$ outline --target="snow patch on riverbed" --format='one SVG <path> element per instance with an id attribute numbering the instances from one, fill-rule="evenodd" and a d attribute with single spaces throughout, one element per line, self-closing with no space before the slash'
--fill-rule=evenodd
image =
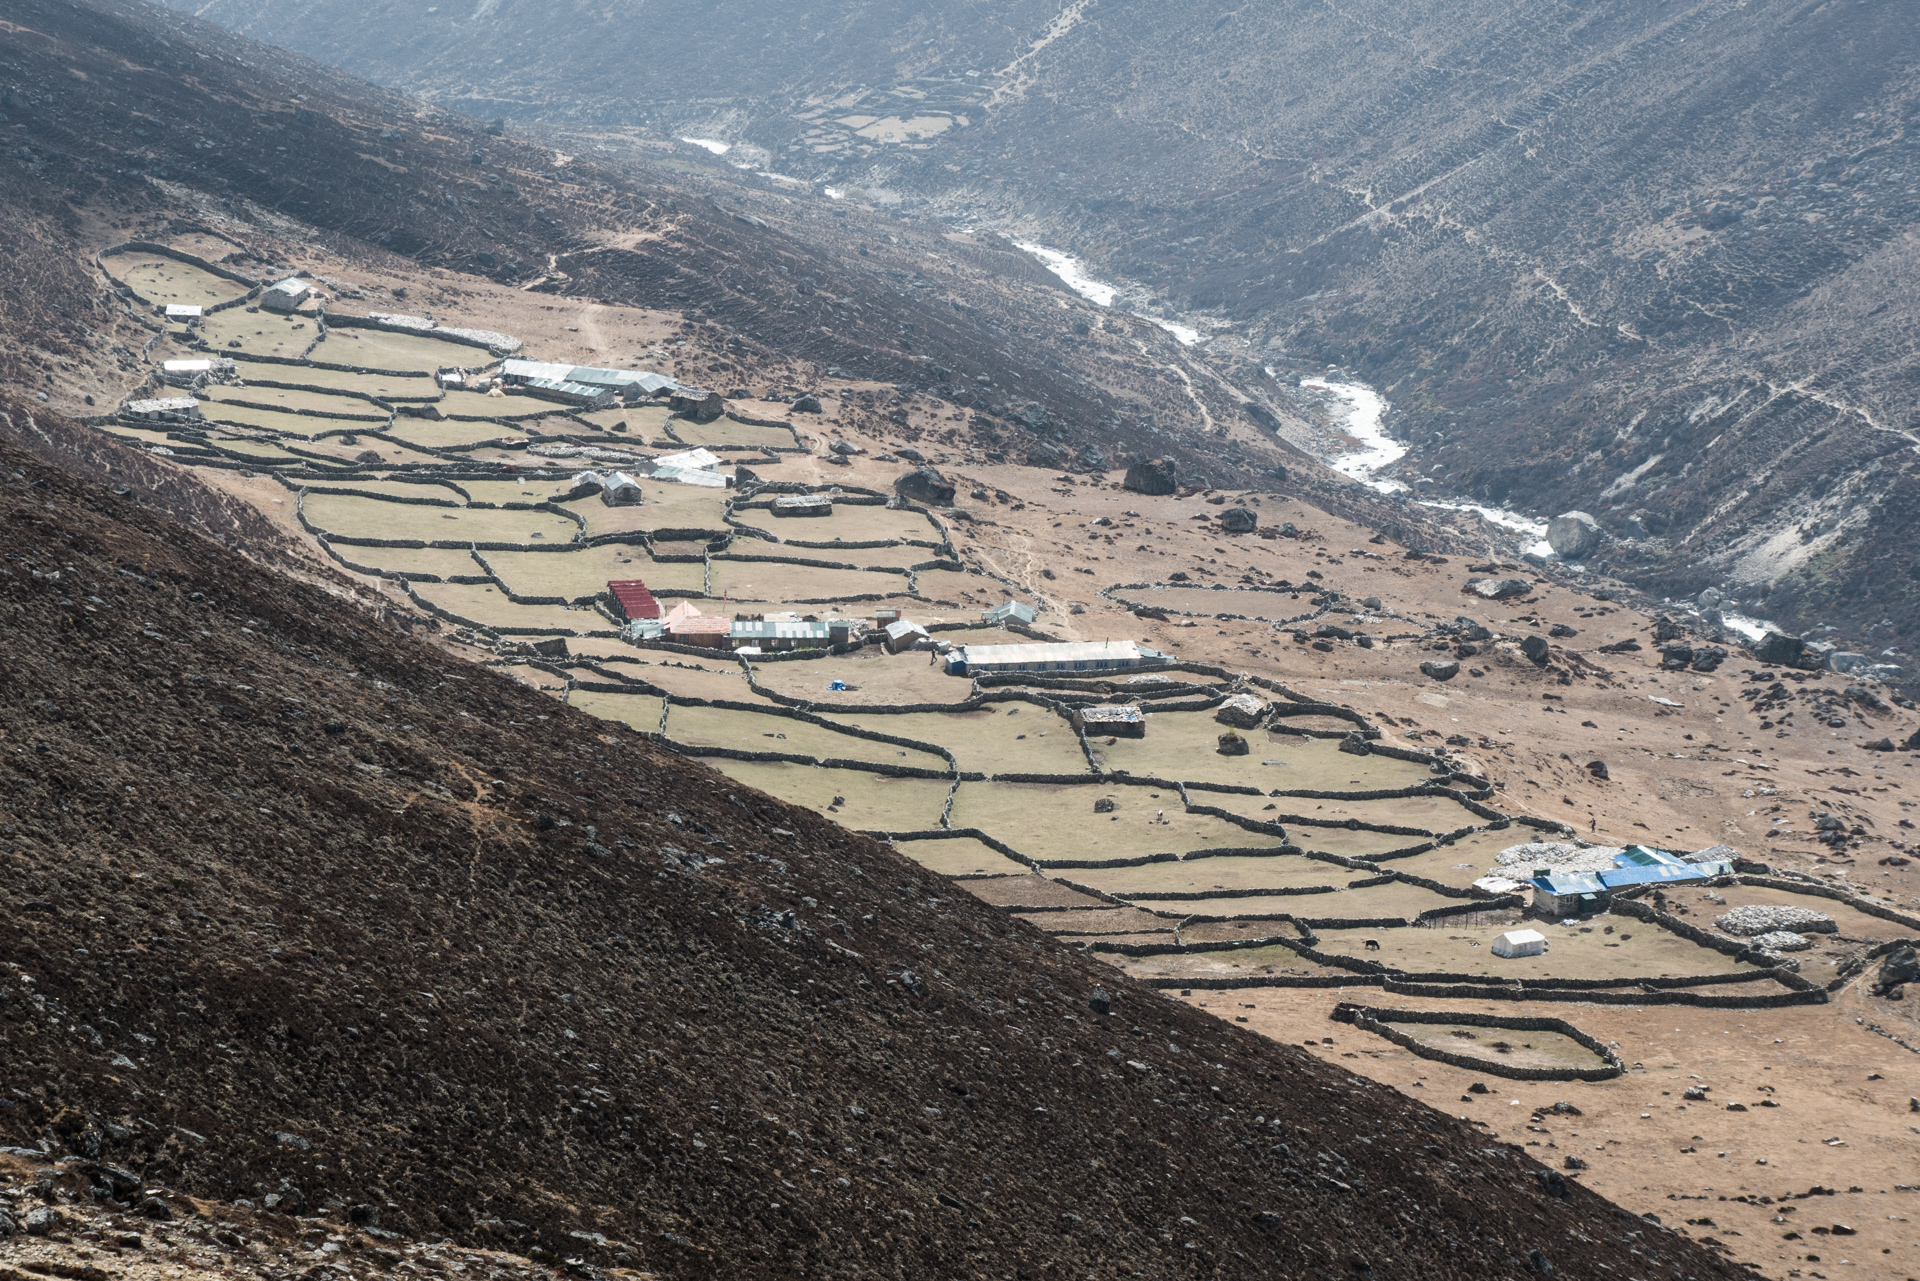
<path id="1" fill-rule="evenodd" d="M 1144 305 L 1131 305 L 1124 299 L 1120 288 L 1099 280 L 1088 273 L 1083 263 L 1069 254 L 1030 242 L 1010 238 L 1012 244 L 1038 260 L 1077 294 L 1102 307 L 1119 307 L 1164 329 L 1183 345 L 1193 346 L 1203 337 L 1197 329 L 1155 316 L 1144 309 Z"/>
<path id="2" fill-rule="evenodd" d="M 1300 380 L 1300 386 L 1325 393 L 1345 403 L 1346 411 L 1341 430 L 1360 446 L 1328 463 L 1333 469 L 1383 494 L 1408 492 L 1404 483 L 1376 474 L 1397 463 L 1409 451 L 1407 446 L 1389 436 L 1383 423 L 1389 405 L 1379 393 L 1363 383 L 1315 377 Z M 1416 504 L 1434 509 L 1473 512 L 1492 523 L 1524 536 L 1522 553 L 1551 556 L 1551 547 L 1545 540 L 1547 524 L 1507 509 L 1445 499 L 1415 499 Z M 1278 380 L 1279 375 L 1269 368 L 1268 373 Z"/>

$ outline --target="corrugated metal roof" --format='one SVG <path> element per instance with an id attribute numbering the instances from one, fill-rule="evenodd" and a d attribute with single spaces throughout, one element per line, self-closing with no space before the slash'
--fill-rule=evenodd
<path id="1" fill-rule="evenodd" d="M 271 293 L 275 292 L 284 294 L 290 297 L 298 297 L 312 290 L 312 286 L 307 282 L 296 277 L 290 277 L 274 284 L 265 291 Z"/>
<path id="2" fill-rule="evenodd" d="M 964 646 L 967 666 L 1014 667 L 1036 669 L 1064 664 L 1121 663 L 1133 664 L 1145 661 L 1158 661 L 1162 656 L 1130 641 L 1075 642 Z"/>
<path id="3" fill-rule="evenodd" d="M 644 582 L 637 580 L 614 580 L 607 583 L 609 592 L 619 604 L 628 620 L 657 619 L 661 613 L 660 605 Z"/>
<path id="4" fill-rule="evenodd" d="M 1611 890 L 1632 885 L 1704 880 L 1731 873 L 1731 866 L 1725 863 L 1687 864 L 1683 863 L 1676 865 L 1662 863 L 1642 866 L 1631 865 L 1609 869 L 1598 874 L 1601 881 Z"/>
<path id="5" fill-rule="evenodd" d="M 651 372 L 610 369 L 517 359 L 503 361 L 501 373 L 505 378 L 516 380 L 548 379 L 578 383 L 614 390 L 626 387 L 637 387 L 650 394 L 663 389 L 677 388 L 681 385 L 670 377 Z"/>
<path id="6" fill-rule="evenodd" d="M 740 620 L 733 623 L 730 633 L 731 637 L 743 639 L 828 639 L 832 630 L 826 622 L 758 620 Z"/>
<path id="7" fill-rule="evenodd" d="M 1085 707 L 1078 710 L 1078 714 L 1084 722 L 1095 723 L 1132 723 L 1139 722 L 1144 718 L 1140 707 L 1129 704 L 1117 705 L 1098 705 Z"/>
<path id="8" fill-rule="evenodd" d="M 733 626 L 733 620 L 715 615 L 695 615 L 670 623 L 668 630 L 673 633 L 728 634 Z"/>
<path id="9" fill-rule="evenodd" d="M 1010 618 L 1016 618 L 1021 621 L 1031 623 L 1035 618 L 1035 612 L 1032 607 L 1021 602 L 1009 600 L 987 611 L 984 616 L 987 621 L 998 622 Z"/>

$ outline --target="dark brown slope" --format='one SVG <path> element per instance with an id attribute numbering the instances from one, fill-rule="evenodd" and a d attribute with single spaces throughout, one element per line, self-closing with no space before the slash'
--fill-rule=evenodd
<path id="1" fill-rule="evenodd" d="M 0 608 L 6 660 L 0 671 L 0 1059 L 0 1138 L 86 1153 L 194 1194 L 335 1214 L 371 1204 L 389 1229 L 693 1276 L 1516 1276 L 1537 1249 L 1563 1276 L 1734 1276 L 1733 1269 L 1575 1186 L 1551 1196 L 1531 1160 L 1419 1105 L 1135 987 L 870 842 L 392 632 L 327 594 L 295 584 L 12 450 L 0 446 Z M 1120 982 L 1112 1015 L 1090 1011 L 1088 993 Z"/>

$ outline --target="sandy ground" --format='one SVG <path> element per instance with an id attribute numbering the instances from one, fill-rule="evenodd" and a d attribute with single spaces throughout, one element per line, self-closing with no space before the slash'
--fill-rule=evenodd
<path id="1" fill-rule="evenodd" d="M 1565 1019 L 1616 1048 L 1631 1070 L 1610 1082 L 1564 1084 L 1512 1081 L 1422 1058 L 1382 1038 L 1328 1018 L 1340 1000 L 1386 1009 L 1434 1007 L 1369 988 L 1203 992 L 1181 999 L 1279 1040 L 1307 1045 L 1323 1058 L 1486 1126 L 1489 1136 L 1525 1145 L 1533 1156 L 1555 1167 L 1576 1156 L 1588 1169 L 1566 1173 L 1637 1213 L 1650 1213 L 1697 1238 L 1711 1237 L 1770 1276 L 1844 1268 L 1839 1275 L 1893 1279 L 1916 1276 L 1920 1247 L 1920 1114 L 1909 1109 L 1920 1072 L 1917 1056 L 1856 1023 L 1856 1017 L 1893 1025 L 1888 1005 L 1851 988 L 1830 1005 L 1767 1011 L 1726 1011 L 1548 1002 L 1446 1002 L 1448 1009 Z M 1582 1115 L 1534 1117 L 1560 1100 L 1575 1105 Z M 1704 1103 L 1681 1098 L 1692 1084 L 1709 1087 Z M 1913 1042 L 1916 1020 L 1904 1010 L 1905 1038 Z M 1483 1096 L 1467 1092 L 1475 1082 L 1489 1087 Z M 1803 1196 L 1817 1186 L 1838 1194 Z M 1837 1224 L 1857 1235 L 1832 1235 Z"/>

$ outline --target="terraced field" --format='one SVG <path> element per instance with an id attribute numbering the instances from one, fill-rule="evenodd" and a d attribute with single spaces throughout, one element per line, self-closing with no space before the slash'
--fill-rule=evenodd
<path id="1" fill-rule="evenodd" d="M 1045 637 L 1056 616 L 1040 614 L 1037 629 L 987 624 L 983 609 L 1033 596 L 985 559 L 962 554 L 938 513 L 838 486 L 829 516 L 776 516 L 758 483 L 718 489 L 653 479 L 646 458 L 697 444 L 718 450 L 797 450 L 794 431 L 724 419 L 701 425 L 649 404 L 576 415 L 548 402 L 440 389 L 420 372 L 476 361 L 477 350 L 411 334 L 337 328 L 312 359 L 388 371 L 373 374 L 250 361 L 246 385 L 205 388 L 201 424 L 109 425 L 116 436 L 192 465 L 270 468 L 309 532 L 349 568 L 404 580 L 411 600 L 501 668 L 591 715 L 662 739 L 732 779 L 887 839 L 922 865 L 1154 985 L 1180 989 L 1395 985 L 1438 1007 L 1463 995 L 1527 992 L 1532 999 L 1803 1003 L 1907 926 L 1812 894 L 1738 881 L 1669 891 L 1646 917 L 1540 924 L 1550 943 L 1542 957 L 1496 958 L 1493 938 L 1521 922 L 1524 900 L 1475 887 L 1505 849 L 1557 825 L 1509 813 L 1501 792 L 1454 753 L 1394 746 L 1365 714 L 1226 667 L 1177 662 L 1135 678 L 953 678 L 924 651 L 890 655 L 871 642 L 840 651 L 743 657 L 626 639 L 609 607 L 608 581 L 638 577 L 665 601 L 693 599 L 713 613 L 778 611 L 867 619 L 897 608 L 954 644 L 1011 644 Z M 1379 1025 L 1396 1044 L 1516 1070 L 1591 1072 L 1597 1056 L 1573 1035 L 1411 1019 Z M 1221 589 L 1179 584 L 1105 589 L 1110 599 L 1193 619 L 1234 615 L 1265 631 L 1315 612 L 1313 591 Z M 1839 933 L 1813 936 L 1799 979 L 1713 927 L 1714 916 L 1744 903 L 1810 906 L 1835 916 Z M 313 338 L 300 322 L 231 308 L 196 330 L 211 351 L 283 353 Z M 1081 733 L 1073 709 L 1114 700 L 1140 704 L 1146 729 L 1140 738 Z M 627 468 L 640 476 L 641 503 L 622 507 L 576 494 L 575 476 L 588 467 Z M 213 290 L 189 273 L 149 263 L 137 280 L 148 290 Z M 1265 710 L 1224 744 L 1223 702 L 1250 693 Z M 1356 617 L 1384 635 L 1408 623 L 1380 611 Z"/>

